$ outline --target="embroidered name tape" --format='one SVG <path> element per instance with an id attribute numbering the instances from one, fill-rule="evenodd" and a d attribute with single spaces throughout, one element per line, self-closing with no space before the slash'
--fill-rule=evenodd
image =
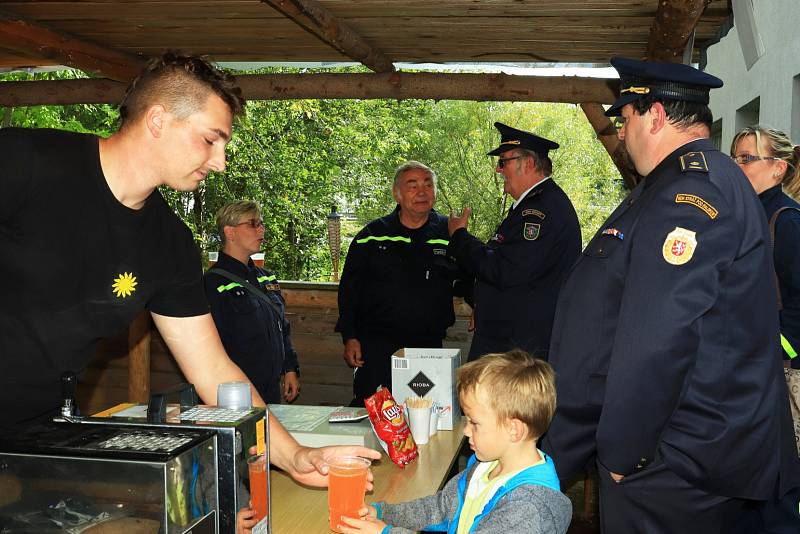
<path id="1" fill-rule="evenodd" d="M 699 196 L 688 194 L 682 194 L 676 194 L 675 201 L 677 203 L 683 203 L 690 204 L 700 209 L 708 215 L 712 220 L 716 218 L 718 214 L 718 210 Z"/>
<path id="2" fill-rule="evenodd" d="M 546 217 L 544 213 L 536 209 L 526 209 L 521 212 L 521 214 L 524 218 L 524 216 L 533 215 L 541 219 L 543 219 Z"/>

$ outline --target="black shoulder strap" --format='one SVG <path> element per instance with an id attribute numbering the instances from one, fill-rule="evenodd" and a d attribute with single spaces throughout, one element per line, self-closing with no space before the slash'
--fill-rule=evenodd
<path id="1" fill-rule="evenodd" d="M 278 318 L 281 318 L 281 313 L 276 304 L 262 291 L 258 288 L 254 287 L 249 281 L 234 274 L 224 269 L 215 266 L 208 270 L 210 271 L 238 283 L 247 290 L 269 305 L 271 309 L 275 312 Z"/>
<path id="2" fill-rule="evenodd" d="M 784 206 L 775 211 L 769 220 L 770 241 L 774 256 L 775 228 L 777 219 L 781 213 L 787 210 L 795 210 L 800 212 L 800 208 L 789 206 Z M 780 283 L 776 272 L 773 273 L 775 277 L 778 301 L 778 309 L 782 311 L 782 300 L 780 292 Z"/>

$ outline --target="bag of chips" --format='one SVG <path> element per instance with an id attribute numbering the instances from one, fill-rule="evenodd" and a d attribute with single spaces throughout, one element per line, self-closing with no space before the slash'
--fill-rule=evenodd
<path id="1" fill-rule="evenodd" d="M 403 408 L 397 404 L 388 389 L 380 387 L 375 394 L 365 399 L 365 405 L 374 431 L 391 460 L 401 468 L 418 457 L 418 450 L 405 419 Z"/>

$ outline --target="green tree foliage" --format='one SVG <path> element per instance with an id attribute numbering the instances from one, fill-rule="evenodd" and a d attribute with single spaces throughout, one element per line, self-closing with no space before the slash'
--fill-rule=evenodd
<path id="1" fill-rule="evenodd" d="M 161 193 L 192 230 L 203 252 L 219 250 L 213 216 L 222 205 L 236 199 L 253 199 L 262 205 L 266 227 L 265 246 L 266 264 L 283 279 L 328 280 L 331 259 L 327 244 L 326 217 L 333 203 L 356 219 L 344 222 L 342 259 L 350 239 L 363 224 L 394 209 L 391 188 L 394 167 L 411 158 L 432 166 L 439 176 L 439 193 L 436 209 L 445 214 L 470 205 L 474 210 L 469 229 L 484 240 L 491 236 L 510 206 L 511 199 L 503 194 L 503 178 L 494 172 L 495 159 L 485 155 L 500 139 L 492 123 L 498 121 L 556 140 L 562 147 L 551 154 L 554 164 L 554 176 L 575 203 L 586 241 L 624 194 L 620 177 L 579 108 L 571 105 L 551 104 L 407 100 L 299 100 L 248 102 L 246 115 L 238 120 L 228 151 L 227 171 L 210 175 L 197 191 L 185 193 L 164 189 Z M 114 108 L 104 105 L 20 107 L 4 114 L 4 126 L 51 127 L 110 135 L 118 118 Z M 39 74 L 17 73 L 0 76 L 5 80 L 57 79 L 84 76 L 73 71 Z"/>

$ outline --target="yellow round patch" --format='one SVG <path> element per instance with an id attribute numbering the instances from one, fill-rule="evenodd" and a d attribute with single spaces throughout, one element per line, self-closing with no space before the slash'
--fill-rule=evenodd
<path id="1" fill-rule="evenodd" d="M 697 246 L 696 233 L 680 227 L 676 227 L 673 231 L 668 234 L 662 247 L 662 253 L 665 260 L 669 263 L 675 265 L 682 265 L 690 261 Z"/>

